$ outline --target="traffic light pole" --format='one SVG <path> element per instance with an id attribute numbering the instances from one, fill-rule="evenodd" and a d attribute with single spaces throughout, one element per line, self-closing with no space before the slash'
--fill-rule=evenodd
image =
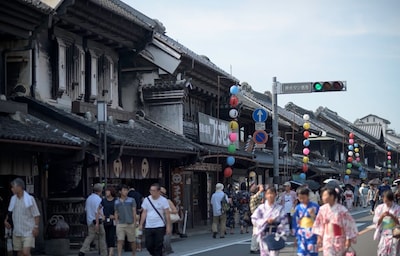
<path id="1" fill-rule="evenodd" d="M 279 184 L 279 140 L 278 121 L 278 108 L 277 85 L 278 87 L 277 78 L 273 76 L 272 91 L 272 121 L 273 143 L 273 183 L 275 184 Z"/>

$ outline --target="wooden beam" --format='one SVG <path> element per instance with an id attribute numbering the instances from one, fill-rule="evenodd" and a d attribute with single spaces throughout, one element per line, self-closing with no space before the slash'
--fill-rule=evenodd
<path id="1" fill-rule="evenodd" d="M 2 23 L 0 23 L 0 31 L 3 31 L 9 34 L 25 39 L 29 39 L 29 38 L 31 35 L 31 31 L 26 30 L 22 29 L 12 26 Z"/>

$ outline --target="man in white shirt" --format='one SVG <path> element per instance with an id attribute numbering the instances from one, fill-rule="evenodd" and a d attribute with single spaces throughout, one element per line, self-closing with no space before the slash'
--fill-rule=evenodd
<path id="1" fill-rule="evenodd" d="M 143 200 L 142 205 L 142 210 L 139 229 L 143 231 L 143 226 L 145 222 L 145 241 L 146 247 L 151 256 L 162 256 L 163 244 L 165 234 L 170 235 L 172 226 L 170 218 L 169 205 L 168 201 L 165 197 L 161 196 L 161 188 L 159 184 L 156 183 L 150 186 L 150 195 Z"/>
<path id="2" fill-rule="evenodd" d="M 297 195 L 295 191 L 291 190 L 291 184 L 290 182 L 286 182 L 283 184 L 285 191 L 281 194 L 280 199 L 280 203 L 284 208 L 288 218 L 290 229 L 292 229 L 292 220 L 291 215 L 293 210 L 296 205 L 297 201 Z"/>
<path id="3" fill-rule="evenodd" d="M 25 183 L 21 178 L 17 178 L 11 182 L 12 190 L 14 195 L 11 199 L 8 211 L 12 212 L 13 228 L 13 245 L 14 251 L 17 251 L 19 256 L 30 256 L 31 248 L 35 248 L 35 238 L 39 233 L 39 220 L 40 214 L 36 203 L 34 199 L 31 195 L 25 191 Z M 6 228 L 11 230 L 11 226 L 8 220 L 8 214 L 4 223 Z"/>
<path id="4" fill-rule="evenodd" d="M 228 198 L 226 194 L 223 192 L 224 186 L 223 184 L 217 182 L 216 186 L 216 190 L 213 194 L 211 198 L 211 202 L 213 213 L 213 221 L 212 226 L 213 238 L 216 238 L 216 236 L 218 232 L 218 223 L 220 227 L 220 238 L 224 238 L 226 227 L 226 223 L 227 217 L 225 212 L 223 211 L 222 206 L 222 201 L 225 196 L 225 202 L 228 202 Z"/>
<path id="5" fill-rule="evenodd" d="M 88 227 L 88 235 L 84 241 L 79 253 L 79 256 L 84 256 L 90 249 L 90 245 L 96 238 L 99 243 L 100 251 L 101 256 L 106 256 L 107 254 L 106 238 L 105 234 L 105 230 L 103 225 L 103 221 L 102 217 L 104 216 L 103 212 L 101 193 L 102 195 L 103 185 L 97 182 L 93 187 L 93 193 L 87 198 L 85 206 L 86 215 L 86 219 Z"/>

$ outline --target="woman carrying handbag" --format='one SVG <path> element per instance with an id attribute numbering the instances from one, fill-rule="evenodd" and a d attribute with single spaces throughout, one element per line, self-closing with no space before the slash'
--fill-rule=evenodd
<path id="1" fill-rule="evenodd" d="M 265 202 L 257 207 L 251 217 L 253 225 L 257 227 L 258 233 L 258 238 L 260 246 L 260 256 L 278 256 L 280 251 L 285 245 L 285 238 L 289 233 L 289 228 L 287 216 L 283 207 L 274 201 L 277 195 L 276 189 L 273 187 L 269 187 L 265 192 Z"/>

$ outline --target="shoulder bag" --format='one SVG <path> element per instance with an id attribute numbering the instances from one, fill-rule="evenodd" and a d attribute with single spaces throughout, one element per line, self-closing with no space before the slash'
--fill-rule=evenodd
<path id="1" fill-rule="evenodd" d="M 278 227 L 277 223 L 276 225 L 271 225 L 267 226 L 267 229 L 269 229 L 265 231 L 269 233 L 263 238 L 263 242 L 267 245 L 269 251 L 278 251 L 284 248 L 285 246 L 285 240 L 284 235 L 281 235 L 276 232 Z M 271 211 L 272 212 L 273 211 L 275 207 L 273 207 Z M 273 232 L 273 229 L 275 229 L 275 232 Z M 267 219 L 271 216 L 267 216 L 269 217 L 265 219 Z"/>
<path id="2" fill-rule="evenodd" d="M 164 224 L 165 226 L 166 224 L 166 223 L 164 219 L 160 213 L 155 207 L 153 203 L 151 201 L 149 197 L 147 197 L 147 198 L 154 210 L 155 210 L 162 220 Z"/>

